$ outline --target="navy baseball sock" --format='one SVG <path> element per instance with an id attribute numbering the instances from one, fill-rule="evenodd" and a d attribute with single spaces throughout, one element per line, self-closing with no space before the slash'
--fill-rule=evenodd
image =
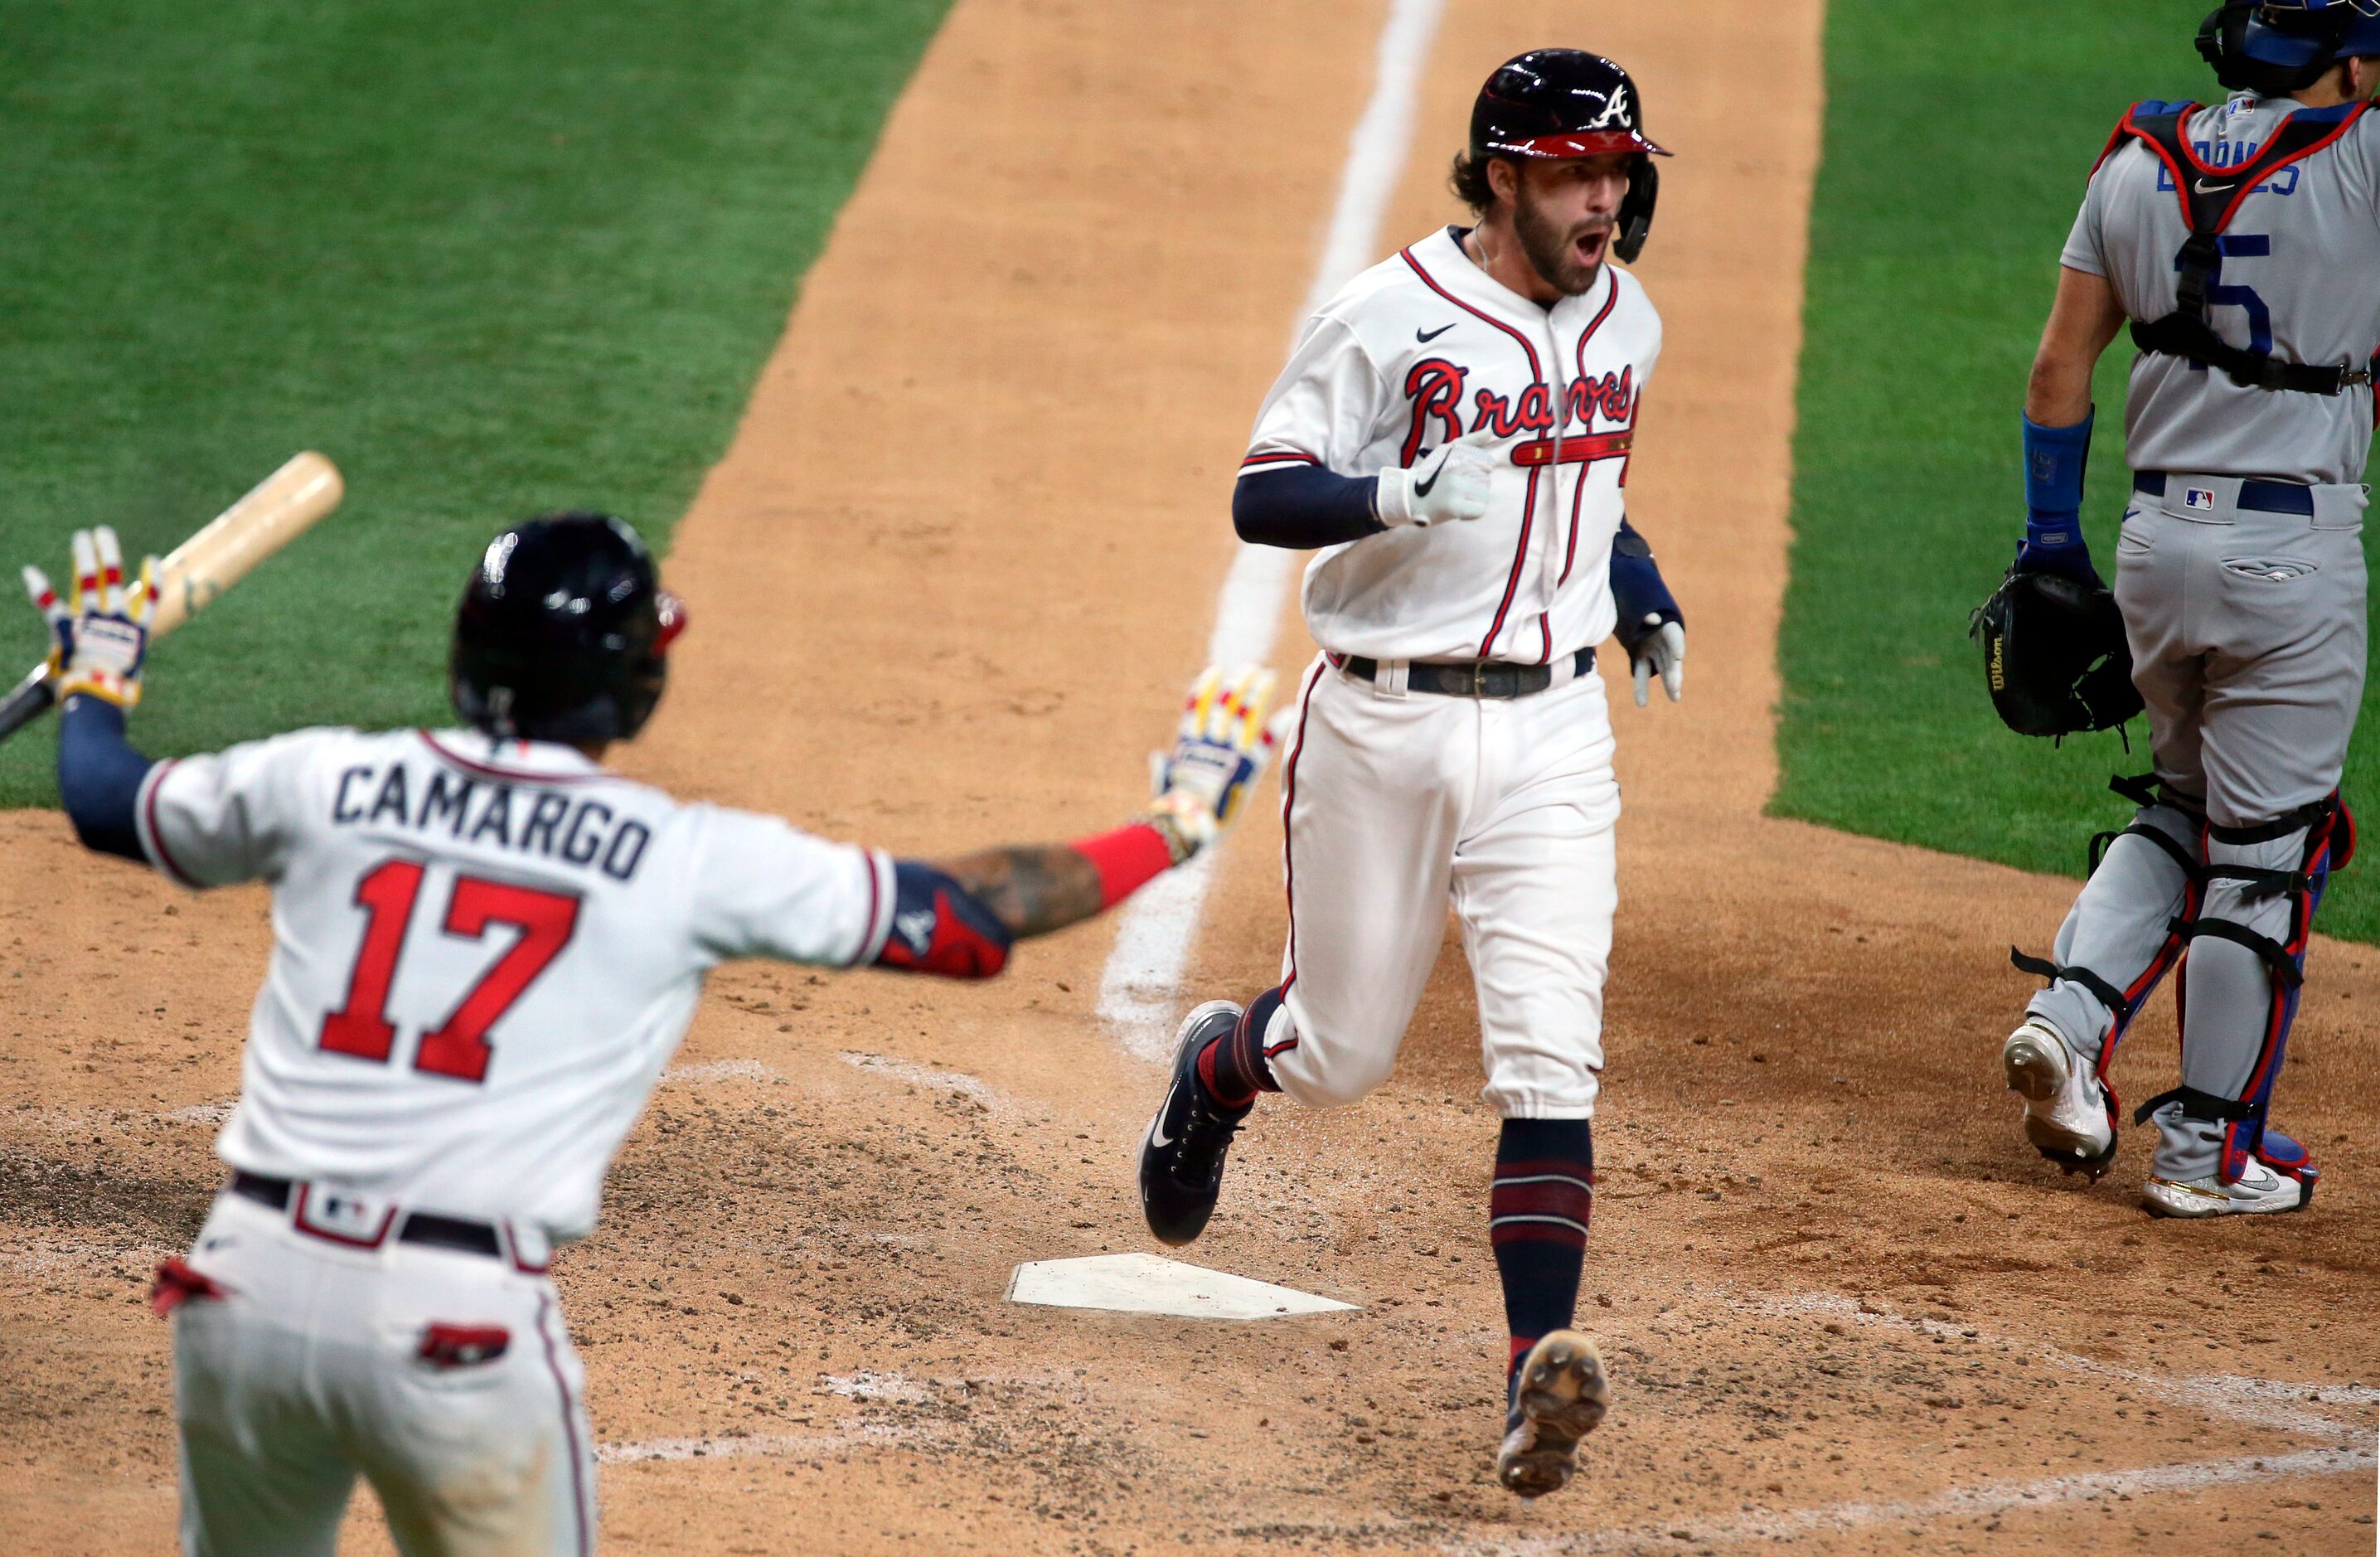
<path id="1" fill-rule="evenodd" d="M 1508 1363 L 1508 1402 L 1522 1357 L 1542 1335 L 1572 1324 L 1592 1206 L 1592 1123 L 1585 1119 L 1506 1119 L 1502 1125 L 1490 1195 L 1490 1239 L 1501 1283 L 1511 1341 Z"/>
<path id="2" fill-rule="evenodd" d="M 1281 1089 L 1272 1077 L 1262 1045 L 1273 1015 L 1282 1004 L 1283 989 L 1276 988 L 1256 996 L 1232 1031 L 1209 1042 L 1196 1061 L 1196 1075 L 1210 1099 L 1223 1110 L 1239 1110 L 1251 1105 L 1259 1091 Z"/>

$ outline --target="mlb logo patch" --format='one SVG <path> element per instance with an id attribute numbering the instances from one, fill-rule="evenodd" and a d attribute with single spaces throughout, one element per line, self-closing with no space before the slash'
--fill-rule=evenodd
<path id="1" fill-rule="evenodd" d="M 2186 510 L 2212 512 L 2217 505 L 2216 493 L 2210 489 L 2188 488 L 2183 494 L 2183 504 Z"/>

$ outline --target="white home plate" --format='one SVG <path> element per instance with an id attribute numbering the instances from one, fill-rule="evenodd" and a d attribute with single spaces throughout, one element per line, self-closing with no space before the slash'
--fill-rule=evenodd
<path id="1" fill-rule="evenodd" d="M 1007 1299 L 1023 1304 L 1208 1319 L 1246 1320 L 1325 1312 L 1353 1311 L 1358 1307 L 1277 1285 L 1140 1252 L 1023 1263 L 1014 1271 Z"/>

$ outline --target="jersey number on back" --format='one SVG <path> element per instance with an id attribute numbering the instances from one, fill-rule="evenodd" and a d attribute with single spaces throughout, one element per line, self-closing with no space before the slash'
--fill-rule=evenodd
<path id="1" fill-rule="evenodd" d="M 457 876 L 443 922 L 444 932 L 462 938 L 481 939 L 495 923 L 518 928 L 521 936 L 487 971 L 438 1028 L 424 1035 L 414 1058 L 417 1070 L 478 1083 L 483 1079 L 492 1052 L 484 1037 L 573 938 L 580 901 L 578 897 L 468 876 Z M 419 861 L 390 858 L 367 872 L 358 882 L 354 900 L 366 912 L 366 928 L 343 1007 L 325 1016 L 320 1044 L 323 1050 L 385 1063 L 392 1053 L 396 1031 L 385 1010 L 397 963 L 427 870 Z"/>

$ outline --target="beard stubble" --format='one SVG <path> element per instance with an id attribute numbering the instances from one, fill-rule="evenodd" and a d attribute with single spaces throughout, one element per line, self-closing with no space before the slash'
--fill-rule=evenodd
<path id="1" fill-rule="evenodd" d="M 1514 228 L 1524 252 L 1542 280 L 1566 296 L 1581 296 L 1595 284 L 1602 262 L 1583 265 L 1576 258 L 1573 242 L 1589 229 L 1584 225 L 1563 226 L 1538 204 L 1524 184 L 1515 201 Z"/>

